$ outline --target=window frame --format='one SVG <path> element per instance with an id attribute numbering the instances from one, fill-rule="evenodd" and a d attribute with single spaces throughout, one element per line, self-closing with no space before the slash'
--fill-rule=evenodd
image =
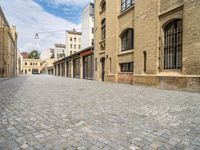
<path id="1" fill-rule="evenodd" d="M 182 19 L 177 19 L 170 22 L 165 26 L 164 31 L 164 54 L 163 52 L 164 62 L 163 67 L 165 70 L 169 70 L 182 69 L 182 60 L 183 42 L 183 23 Z"/>
<path id="2" fill-rule="evenodd" d="M 134 62 L 127 62 L 125 63 L 120 63 L 120 72 L 123 73 L 133 73 L 134 71 Z"/>
<path id="3" fill-rule="evenodd" d="M 121 0 L 121 12 L 123 12 L 127 10 L 129 8 L 134 5 L 135 1 L 136 0 Z"/>
<path id="4" fill-rule="evenodd" d="M 128 29 L 124 32 L 123 33 L 121 36 L 121 51 L 125 51 L 129 50 L 134 49 L 134 29 L 130 28 Z"/>
<path id="5" fill-rule="evenodd" d="M 106 39 L 106 19 L 104 19 L 106 18 L 102 19 L 101 24 L 101 39 L 104 40 Z"/>

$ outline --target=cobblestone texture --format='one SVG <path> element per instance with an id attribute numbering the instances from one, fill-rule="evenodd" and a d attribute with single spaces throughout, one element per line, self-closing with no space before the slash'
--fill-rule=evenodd
<path id="1" fill-rule="evenodd" d="M 40 76 L 24 76 L 0 82 L 0 150 L 14 149 L 12 150 L 24 149 L 45 150 L 50 149 L 61 150 L 65 149 L 70 150 L 134 150 L 140 149 L 147 150 L 183 150 L 200 150 L 200 93 L 191 93 L 161 90 L 147 87 L 105 83 L 90 81 L 49 76 Z"/>

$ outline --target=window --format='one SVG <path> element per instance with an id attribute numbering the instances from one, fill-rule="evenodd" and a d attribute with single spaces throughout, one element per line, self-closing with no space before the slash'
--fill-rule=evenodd
<path id="1" fill-rule="evenodd" d="M 25 62 L 25 65 L 27 65 L 27 62 Z"/>
<path id="2" fill-rule="evenodd" d="M 76 42 L 76 38 L 74 38 L 74 42 Z"/>
<path id="3" fill-rule="evenodd" d="M 129 62 L 131 63 L 124 63 L 120 64 L 121 70 L 121 72 L 133 72 L 133 62 Z"/>
<path id="4" fill-rule="evenodd" d="M 32 66 L 32 63 L 29 64 Z"/>
<path id="5" fill-rule="evenodd" d="M 178 20 L 173 21 L 170 23 L 165 27 L 164 40 L 164 69 L 181 69 L 182 67 L 182 36 L 183 32 L 182 25 L 182 20 L 178 19 Z"/>
<path id="6" fill-rule="evenodd" d="M 134 33 L 133 29 L 130 29 L 126 30 L 123 34 L 121 38 L 122 50 L 122 51 L 129 50 L 134 48 Z"/>
<path id="7" fill-rule="evenodd" d="M 106 37 L 106 19 L 104 18 L 101 23 L 101 27 L 102 39 L 103 41 Z"/>
<path id="8" fill-rule="evenodd" d="M 91 44 L 93 47 L 94 45 L 94 39 L 92 39 Z"/>
<path id="9" fill-rule="evenodd" d="M 72 55 L 72 51 L 70 51 L 70 55 Z"/>
<path id="10" fill-rule="evenodd" d="M 121 12 L 125 11 L 126 10 L 134 4 L 135 0 L 122 0 L 121 3 Z"/>
<path id="11" fill-rule="evenodd" d="M 72 37 L 70 37 L 70 41 L 73 41 Z"/>
<path id="12" fill-rule="evenodd" d="M 106 2 L 104 1 L 101 5 L 101 11 L 107 10 L 106 9 Z"/>
<path id="13" fill-rule="evenodd" d="M 110 73 L 112 73 L 112 58 L 111 57 L 109 58 L 110 62 Z"/>
<path id="14" fill-rule="evenodd" d="M 92 34 L 94 34 L 94 28 L 92 28 L 91 31 Z"/>
<path id="15" fill-rule="evenodd" d="M 79 43 L 79 49 L 81 49 L 81 45 Z"/>
<path id="16" fill-rule="evenodd" d="M 74 49 L 76 49 L 76 44 L 74 44 Z"/>
<path id="17" fill-rule="evenodd" d="M 143 72 L 146 73 L 147 67 L 147 55 L 146 51 L 143 52 L 144 60 L 144 68 Z"/>
<path id="18" fill-rule="evenodd" d="M 70 44 L 70 48 L 72 49 L 72 44 Z"/>
<path id="19" fill-rule="evenodd" d="M 95 71 L 97 71 L 97 58 L 95 58 Z"/>

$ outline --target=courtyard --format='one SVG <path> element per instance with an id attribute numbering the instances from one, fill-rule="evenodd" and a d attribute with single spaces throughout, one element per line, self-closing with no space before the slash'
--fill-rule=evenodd
<path id="1" fill-rule="evenodd" d="M 134 150 L 138 149 L 149 150 L 165 150 L 169 149 L 174 150 L 200 150 L 200 93 L 190 93 L 178 91 L 170 91 L 158 89 L 150 87 L 105 83 L 93 81 L 73 79 L 51 76 L 39 75 L 33 76 L 22 76 L 4 81 L 0 81 L 0 150 L 36 149 L 41 150 L 45 149 L 66 150 Z"/>

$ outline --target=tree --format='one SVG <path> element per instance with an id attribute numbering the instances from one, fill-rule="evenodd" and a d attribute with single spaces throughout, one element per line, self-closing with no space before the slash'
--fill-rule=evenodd
<path id="1" fill-rule="evenodd" d="M 29 59 L 40 59 L 40 53 L 36 50 L 35 50 L 31 51 L 31 52 L 28 56 Z"/>

